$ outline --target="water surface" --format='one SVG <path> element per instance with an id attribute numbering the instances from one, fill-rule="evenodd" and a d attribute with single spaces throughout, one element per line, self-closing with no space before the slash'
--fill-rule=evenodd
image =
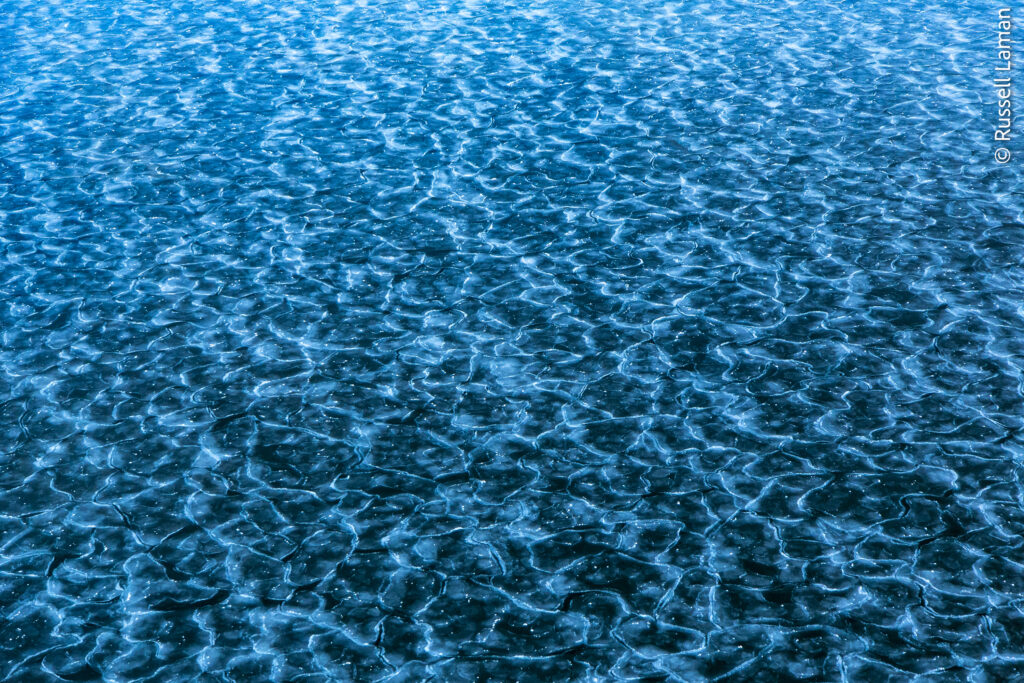
<path id="1" fill-rule="evenodd" d="M 209 681 L 1008 681 L 1023 678 L 1024 245 L 1021 163 L 994 163 L 996 6 L 986 2 L 569 2 L 65 2 L 0 2 L 0 677 L 4 680 Z"/>

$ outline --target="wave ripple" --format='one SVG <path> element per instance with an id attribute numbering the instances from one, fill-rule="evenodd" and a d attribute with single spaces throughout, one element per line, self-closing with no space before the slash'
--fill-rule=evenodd
<path id="1" fill-rule="evenodd" d="M 1021 165 L 991 162 L 990 57 L 995 10 L 988 2 L 632 2 L 606 1 L 244 2 L 0 2 L 0 437 L 0 676 L 3 680 L 212 681 L 1004 681 L 1022 679 L 1024 382 L 1024 200 Z"/>

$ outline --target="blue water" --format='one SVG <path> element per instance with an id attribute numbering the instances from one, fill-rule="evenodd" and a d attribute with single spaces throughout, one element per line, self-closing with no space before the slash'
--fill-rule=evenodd
<path id="1" fill-rule="evenodd" d="M 989 2 L 550 0 L 535 2 L 44 2 L 0 2 L 0 672 L 3 681 L 686 681 L 1024 681 L 1024 148 L 1005 166 L 994 162 L 996 7 Z"/>

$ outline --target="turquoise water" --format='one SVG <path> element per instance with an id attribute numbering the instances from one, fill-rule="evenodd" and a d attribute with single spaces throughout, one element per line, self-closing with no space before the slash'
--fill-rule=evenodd
<path id="1" fill-rule="evenodd" d="M 0 2 L 0 675 L 5 681 L 1010 681 L 1024 678 L 1024 487 L 1024 334 L 1024 158 L 994 162 L 996 6 L 985 2 L 567 2 L 67 2 Z"/>

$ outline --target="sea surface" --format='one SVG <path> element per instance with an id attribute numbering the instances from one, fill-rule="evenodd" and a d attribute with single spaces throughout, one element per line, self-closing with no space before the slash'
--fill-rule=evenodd
<path id="1" fill-rule="evenodd" d="M 0 681 L 468 682 L 1024 681 L 1024 148 L 1013 140 L 1009 164 L 995 163 L 997 5 L 983 0 L 666 2 L 662 0 L 149 2 L 0 0 Z"/>

